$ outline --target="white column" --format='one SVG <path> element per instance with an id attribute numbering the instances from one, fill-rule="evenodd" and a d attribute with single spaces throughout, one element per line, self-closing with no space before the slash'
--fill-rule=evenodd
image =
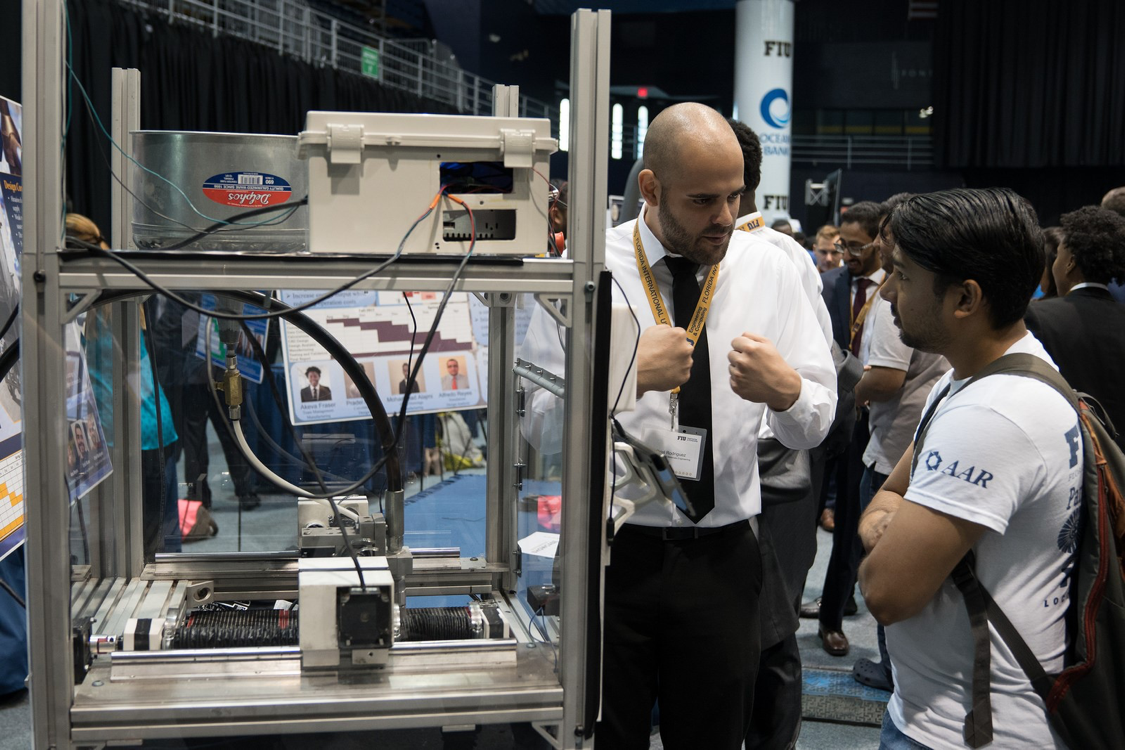
<path id="1" fill-rule="evenodd" d="M 777 218 L 789 216 L 789 193 L 790 177 L 792 60 L 794 25 L 794 0 L 739 0 L 736 4 L 736 41 L 734 85 L 735 117 L 748 125 L 759 137 L 763 151 L 762 180 L 756 192 L 756 204 L 768 223 Z"/>

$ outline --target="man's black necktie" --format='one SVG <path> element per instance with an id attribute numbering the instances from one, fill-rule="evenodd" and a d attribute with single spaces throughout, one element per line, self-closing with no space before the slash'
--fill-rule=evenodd
<path id="1" fill-rule="evenodd" d="M 690 518 L 697 523 L 714 508 L 714 466 L 712 446 L 714 438 L 712 427 L 711 385 L 706 327 L 701 330 L 693 355 L 693 364 L 689 381 L 681 386 L 678 398 L 678 417 L 680 425 L 705 430 L 704 452 L 698 480 L 681 479 L 681 483 L 688 494 L 696 512 Z M 676 326 L 687 329 L 697 306 L 701 292 L 696 276 L 698 265 L 685 259 L 665 256 L 665 261 L 673 276 L 672 304 Z"/>

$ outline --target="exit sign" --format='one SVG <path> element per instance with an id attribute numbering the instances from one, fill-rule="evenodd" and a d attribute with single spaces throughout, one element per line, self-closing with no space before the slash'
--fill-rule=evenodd
<path id="1" fill-rule="evenodd" d="M 362 48 L 361 63 L 361 71 L 363 75 L 374 78 L 379 78 L 379 51 L 375 48 L 365 46 Z"/>

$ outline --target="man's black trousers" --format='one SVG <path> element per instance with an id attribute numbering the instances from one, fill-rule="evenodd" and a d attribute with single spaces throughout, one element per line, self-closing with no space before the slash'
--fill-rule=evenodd
<path id="1" fill-rule="evenodd" d="M 832 550 L 826 573 L 819 616 L 820 622 L 826 630 L 842 630 L 842 622 L 846 603 L 853 594 L 859 565 L 862 557 L 862 548 L 858 540 L 858 523 L 861 511 L 860 484 L 864 470 L 862 457 L 870 436 L 867 409 L 863 409 L 857 421 L 851 442 L 845 455 L 840 457 L 837 467 L 837 496 Z"/>
<path id="2" fill-rule="evenodd" d="M 759 655 L 759 623 L 758 600 L 761 587 L 761 558 L 755 534 L 744 521 L 708 537 L 669 542 L 626 524 L 613 541 L 610 566 L 606 570 L 603 664 L 602 719 L 595 730 L 598 749 L 648 750 L 653 703 L 659 697 L 662 741 L 666 750 L 739 750 L 749 727 Z"/>

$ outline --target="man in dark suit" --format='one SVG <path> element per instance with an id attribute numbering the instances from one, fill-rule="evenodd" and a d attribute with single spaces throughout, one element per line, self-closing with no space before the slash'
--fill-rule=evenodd
<path id="1" fill-rule="evenodd" d="M 329 386 L 320 385 L 321 370 L 315 366 L 310 366 L 306 371 L 306 375 L 309 385 L 301 390 L 301 402 L 329 401 L 333 398 Z"/>
<path id="2" fill-rule="evenodd" d="M 1061 216 L 1063 238 L 1052 270 L 1059 292 L 1059 297 L 1032 302 L 1025 316 L 1026 327 L 1038 338 L 1072 387 L 1093 397 L 1102 405 L 1119 433 L 1125 428 L 1125 394 L 1121 391 L 1125 378 L 1125 307 L 1111 297 L 1108 286 L 1114 279 L 1125 282 L 1125 219 L 1111 211 L 1091 206 Z M 1118 435 L 1118 442 L 1125 450 L 1125 436 Z"/>
<path id="3" fill-rule="evenodd" d="M 1103 198 L 1101 204 L 1101 208 L 1109 210 L 1125 218 L 1125 186 L 1111 189 Z M 1108 285 L 1110 293 L 1118 302 L 1125 303 L 1125 279 L 1119 278 L 1117 281 Z"/>
<path id="4" fill-rule="evenodd" d="M 864 468 L 862 459 L 869 437 L 866 408 L 859 411 L 851 440 L 842 454 L 826 465 L 826 472 L 835 472 L 837 492 L 832 551 L 819 604 L 805 605 L 801 616 L 818 616 L 819 634 L 826 652 L 836 657 L 848 654 L 849 643 L 841 627 L 844 614 L 855 614 L 853 594 L 861 552 L 857 539 L 860 499 L 859 487 Z M 842 253 L 846 265 L 823 274 L 823 295 L 832 323 L 833 338 L 841 348 L 864 360 L 864 322 L 885 276 L 875 242 L 884 210 L 882 204 L 866 201 L 854 205 L 842 216 L 837 247 Z"/>
<path id="5" fill-rule="evenodd" d="M 398 394 L 406 394 L 407 392 L 409 381 L 409 367 L 407 363 L 402 363 L 402 371 L 403 377 L 399 384 Z M 416 393 L 420 392 L 420 387 L 418 382 L 414 382 L 410 391 L 410 393 Z"/>

